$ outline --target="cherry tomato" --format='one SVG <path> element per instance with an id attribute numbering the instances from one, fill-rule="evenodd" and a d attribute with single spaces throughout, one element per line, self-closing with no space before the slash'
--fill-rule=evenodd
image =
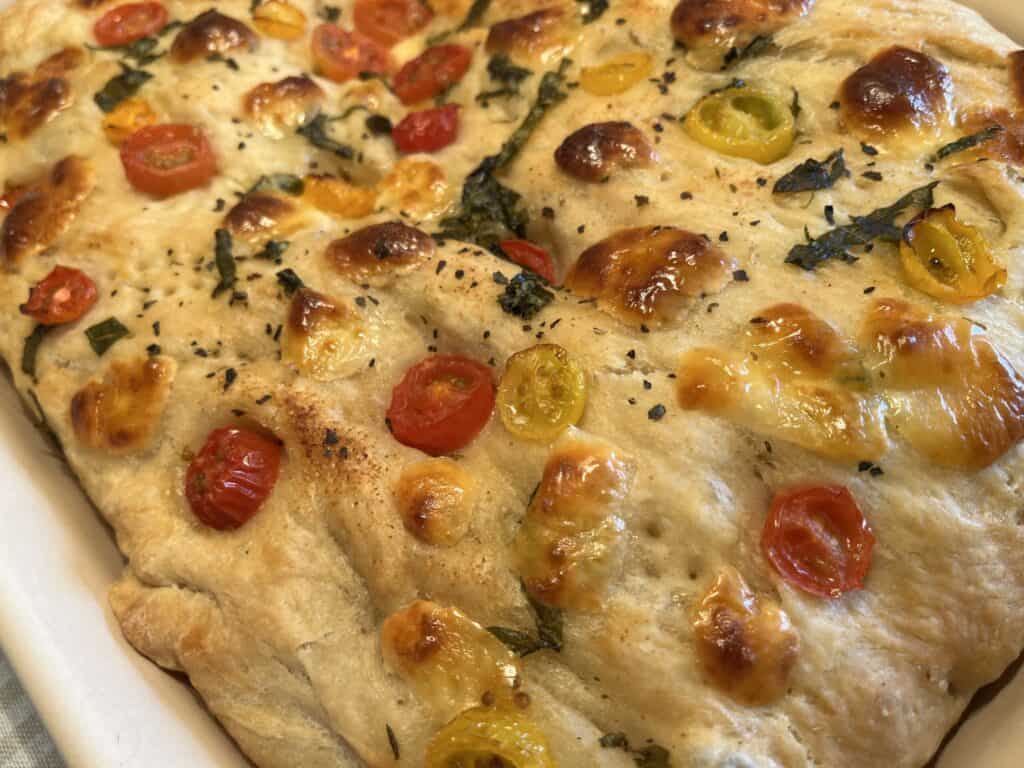
<path id="1" fill-rule="evenodd" d="M 499 248 L 513 262 L 534 272 L 543 278 L 549 283 L 555 284 L 556 278 L 554 266 L 552 258 L 547 251 L 525 240 L 512 239 L 500 241 Z"/>
<path id="2" fill-rule="evenodd" d="M 195 516 L 206 525 L 219 530 L 230 530 L 238 528 L 254 516 L 273 490 L 279 474 L 282 445 L 274 439 L 254 430 L 240 427 L 223 427 L 211 432 L 199 454 L 191 461 L 186 473 L 185 494 Z"/>
<path id="3" fill-rule="evenodd" d="M 795 120 L 788 104 L 772 94 L 746 87 L 731 87 L 705 96 L 687 115 L 683 127 L 694 140 L 722 154 L 750 159 L 763 164 L 771 164 L 790 153 L 795 140 Z"/>
<path id="4" fill-rule="evenodd" d="M 120 148 L 120 155 L 128 181 L 138 190 L 159 197 L 177 194 L 206 184 L 216 171 L 216 161 L 209 142 L 200 130 L 190 125 L 171 124 L 142 127 L 123 142 Z"/>
<path id="5" fill-rule="evenodd" d="M 396 74 L 393 85 L 394 91 L 403 104 L 409 104 L 431 98 L 442 92 L 462 79 L 469 67 L 472 59 L 472 51 L 463 45 L 445 44 L 431 47 L 415 58 L 407 62 Z"/>
<path id="6" fill-rule="evenodd" d="M 21 313 L 31 317 L 43 325 L 58 325 L 73 322 L 79 319 L 95 304 L 98 294 L 95 284 L 85 273 L 79 270 L 58 265 L 45 277 L 31 289 L 28 301 L 20 306 Z"/>
<path id="7" fill-rule="evenodd" d="M 787 583 L 819 597 L 836 598 L 848 591 L 861 589 L 871 563 L 871 556 L 875 538 L 868 524 L 849 491 L 844 486 L 802 486 L 779 492 L 774 498 L 762 535 L 762 550 L 769 561 Z"/>
<path id="8" fill-rule="evenodd" d="M 435 152 L 440 150 L 454 142 L 458 135 L 459 121 L 458 115 L 459 105 L 447 104 L 440 107 L 410 113 L 393 128 L 392 135 L 396 147 L 401 153 Z"/>
<path id="9" fill-rule="evenodd" d="M 432 455 L 438 455 L 459 450 L 473 440 L 489 420 L 495 402 L 495 389 L 490 370 L 487 366 L 467 358 L 454 355 L 435 355 L 425 359 L 410 368 L 393 391 L 387 415 L 392 433 L 399 442 Z"/>
<path id="10" fill-rule="evenodd" d="M 360 32 L 383 46 L 390 47 L 404 39 L 420 31 L 429 24 L 434 15 L 427 5 L 419 0 L 356 0 L 353 11 L 354 27 Z"/>
<path id="11" fill-rule="evenodd" d="M 550 344 L 540 344 L 521 351 L 509 358 L 499 386 L 496 400 L 499 414 L 507 430 L 515 436 L 524 439 L 550 442 L 580 420 L 584 411 L 587 395 L 586 375 L 561 346 Z"/>
<path id="12" fill-rule="evenodd" d="M 336 82 L 345 82 L 354 78 L 363 72 L 386 73 L 391 69 L 390 54 L 373 40 L 359 32 L 345 30 L 334 24 L 324 23 L 315 28 L 312 38 L 312 49 L 315 67 L 318 73 Z"/>
<path id="13" fill-rule="evenodd" d="M 105 13 L 94 25 L 94 34 L 100 46 L 123 46 L 159 32 L 167 25 L 169 16 L 165 8 L 158 2 L 143 2 L 121 5 Z"/>

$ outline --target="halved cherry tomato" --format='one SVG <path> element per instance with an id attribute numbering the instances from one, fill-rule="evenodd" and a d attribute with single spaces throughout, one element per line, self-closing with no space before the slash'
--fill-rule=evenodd
<path id="1" fill-rule="evenodd" d="M 159 32 L 167 25 L 169 16 L 165 8 L 159 2 L 144 2 L 121 5 L 105 13 L 94 25 L 94 35 L 101 46 L 123 46 Z"/>
<path id="2" fill-rule="evenodd" d="M 273 438 L 252 429 L 241 427 L 223 427 L 211 432 L 199 454 L 191 461 L 186 473 L 185 494 L 195 516 L 206 525 L 219 530 L 229 530 L 238 528 L 254 516 L 272 491 L 278 478 L 281 455 L 281 444 Z"/>
<path id="3" fill-rule="evenodd" d="M 584 68 L 580 75 L 580 84 L 585 92 L 598 96 L 611 96 L 621 94 L 639 82 L 647 78 L 653 70 L 654 60 L 649 54 L 641 52 L 631 52 L 615 56 L 598 66 Z"/>
<path id="4" fill-rule="evenodd" d="M 489 420 L 495 402 L 495 389 L 490 370 L 487 366 L 465 357 L 454 355 L 436 355 L 427 358 L 408 369 L 400 383 L 394 389 L 387 415 L 392 433 L 399 442 L 432 455 L 438 455 L 459 450 L 473 440 Z"/>
<path id="5" fill-rule="evenodd" d="M 518 438 L 549 442 L 561 435 L 568 427 L 577 423 L 583 415 L 587 396 L 586 376 L 581 367 L 571 359 L 563 347 L 552 344 L 539 344 L 517 353 L 509 358 L 498 389 L 497 400 L 498 412 L 507 430 Z"/>
<path id="6" fill-rule="evenodd" d="M 458 115 L 459 105 L 447 104 L 440 107 L 410 113 L 393 128 L 392 135 L 396 148 L 403 153 L 430 152 L 438 151 L 454 142 L 458 134 L 459 122 Z"/>
<path id="7" fill-rule="evenodd" d="M 472 59 L 472 51 L 463 45 L 445 44 L 431 47 L 415 58 L 407 62 L 396 74 L 393 85 L 394 91 L 403 104 L 409 104 L 431 98 L 462 79 L 469 67 Z"/>
<path id="8" fill-rule="evenodd" d="M 750 88 L 736 86 L 707 95 L 688 113 L 683 127 L 691 137 L 705 146 L 723 154 L 750 159 L 763 164 L 773 163 L 789 153 L 795 140 L 795 120 L 788 104 L 772 94 Z"/>
<path id="9" fill-rule="evenodd" d="M 822 597 L 837 598 L 847 591 L 861 589 L 870 565 L 875 536 L 848 489 L 842 486 L 802 486 L 779 492 L 774 499 L 762 535 L 762 548 L 765 555 L 784 580 L 803 591 Z"/>
<path id="10" fill-rule="evenodd" d="M 353 12 L 353 18 L 356 29 L 379 44 L 389 47 L 420 31 L 429 24 L 433 17 L 433 13 L 427 5 L 419 0 L 356 0 Z"/>
<path id="11" fill-rule="evenodd" d="M 512 239 L 500 241 L 499 248 L 513 262 L 534 272 L 543 278 L 549 283 L 555 284 L 556 280 L 555 270 L 552 258 L 547 251 L 525 240 Z"/>
<path id="12" fill-rule="evenodd" d="M 73 322 L 79 319 L 95 304 L 98 294 L 95 284 L 85 273 L 79 270 L 58 265 L 45 277 L 32 288 L 27 302 L 19 307 L 21 313 L 31 317 L 43 325 L 58 325 Z"/>
<path id="13" fill-rule="evenodd" d="M 386 73 L 391 69 L 390 54 L 373 40 L 359 32 L 345 30 L 335 24 L 325 23 L 315 28 L 312 38 L 312 50 L 315 67 L 318 73 L 336 82 L 345 82 L 354 78 L 363 72 Z"/>
<path id="14" fill-rule="evenodd" d="M 142 127 L 121 144 L 120 155 L 128 181 L 138 190 L 159 197 L 177 194 L 206 184 L 216 171 L 216 161 L 211 147 L 203 132 L 191 125 L 169 124 Z"/>

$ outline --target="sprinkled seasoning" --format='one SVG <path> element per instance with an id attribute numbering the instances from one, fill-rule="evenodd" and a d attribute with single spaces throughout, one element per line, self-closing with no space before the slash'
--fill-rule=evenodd
<path id="1" fill-rule="evenodd" d="M 666 413 L 666 410 L 665 406 L 661 404 L 657 404 L 648 410 L 647 417 L 653 421 L 660 421 Z"/>

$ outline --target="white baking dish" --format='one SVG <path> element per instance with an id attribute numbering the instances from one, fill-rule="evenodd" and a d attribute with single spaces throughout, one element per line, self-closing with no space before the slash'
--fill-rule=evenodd
<path id="1" fill-rule="evenodd" d="M 51 455 L 44 440 L 33 429 L 9 383 L 0 380 L 0 603 L 0 642 L 71 768 L 231 768 L 249 765 L 185 684 L 138 656 L 124 641 L 107 607 L 106 590 L 121 570 L 121 560 L 110 533 L 59 459 Z M 1024 673 L 964 724 L 942 755 L 937 768 L 1022 768 L 1024 759 Z M 1024 42 L 1024 16 L 1017 0 L 966 0 L 965 4 L 983 11 L 992 23 L 1016 39 Z"/>

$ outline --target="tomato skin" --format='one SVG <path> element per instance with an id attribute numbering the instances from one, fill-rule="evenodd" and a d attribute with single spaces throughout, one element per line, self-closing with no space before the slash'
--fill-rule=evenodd
<path id="1" fill-rule="evenodd" d="M 120 46 L 129 44 L 158 32 L 166 26 L 169 18 L 166 9 L 158 2 L 142 2 L 119 5 L 106 13 L 94 24 L 94 34 L 98 43 L 102 46 Z"/>
<path id="2" fill-rule="evenodd" d="M 390 47 L 421 30 L 429 24 L 433 17 L 433 13 L 427 5 L 419 0 L 356 0 L 353 10 L 353 19 L 355 27 L 358 31 L 383 46 Z"/>
<path id="3" fill-rule="evenodd" d="M 552 258 L 546 250 L 526 240 L 512 239 L 499 241 L 499 248 L 511 261 L 536 273 L 552 285 L 556 284 L 555 270 Z"/>
<path id="4" fill-rule="evenodd" d="M 174 195 L 205 185 L 216 171 L 216 160 L 211 146 L 203 133 L 195 126 L 179 124 L 144 126 L 125 140 L 120 146 L 120 156 L 129 183 L 138 190 L 159 197 Z"/>
<path id="5" fill-rule="evenodd" d="M 28 301 L 19 307 L 21 313 L 31 317 L 41 324 L 47 326 L 64 324 L 76 321 L 84 315 L 97 301 L 98 291 L 93 281 L 83 271 L 58 265 L 45 277 L 31 288 Z"/>
<path id="6" fill-rule="evenodd" d="M 349 31 L 331 23 L 322 23 L 314 29 L 311 44 L 316 71 L 334 82 L 345 82 L 355 78 L 362 72 L 386 73 L 392 69 L 391 55 L 372 39 L 357 31 Z"/>
<path id="7" fill-rule="evenodd" d="M 392 433 L 399 442 L 434 456 L 457 451 L 472 441 L 488 422 L 495 402 L 495 386 L 488 366 L 467 358 L 455 355 L 433 355 L 410 367 L 393 390 L 387 417 Z"/>
<path id="8" fill-rule="evenodd" d="M 430 48 L 415 58 L 403 65 L 394 78 L 393 89 L 402 103 L 407 105 L 431 98 L 442 92 L 448 87 L 457 83 L 463 78 L 469 67 L 472 59 L 472 51 L 464 46 L 453 44 L 442 44 Z"/>
<path id="9" fill-rule="evenodd" d="M 447 104 L 440 107 L 410 113 L 393 128 L 392 135 L 396 147 L 401 153 L 436 152 L 453 143 L 457 139 L 459 127 L 458 104 Z"/>
<path id="10" fill-rule="evenodd" d="M 775 495 L 762 535 L 762 549 L 765 556 L 787 583 L 813 595 L 834 599 L 849 591 L 861 589 L 870 566 L 875 536 L 848 489 L 843 486 L 825 486 L 801 486 L 780 491 Z"/>
<path id="11" fill-rule="evenodd" d="M 263 433 L 243 427 L 222 427 L 211 432 L 201 450 L 188 466 L 185 482 L 185 495 L 195 516 L 205 525 L 218 530 L 233 530 L 244 524 L 256 514 L 275 486 L 280 468 L 281 444 Z"/>

